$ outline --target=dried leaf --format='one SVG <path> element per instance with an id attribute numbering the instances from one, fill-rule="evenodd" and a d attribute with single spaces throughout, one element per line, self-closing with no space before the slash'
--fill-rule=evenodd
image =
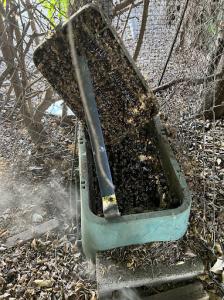
<path id="1" fill-rule="evenodd" d="M 202 281 L 207 281 L 209 278 L 210 277 L 206 274 L 202 274 L 204 275 L 199 275 L 198 278 Z"/>
<path id="2" fill-rule="evenodd" d="M 91 291 L 91 296 L 90 300 L 97 300 L 97 296 L 95 292 L 93 291 Z"/>
<path id="3" fill-rule="evenodd" d="M 221 300 L 223 299 L 219 297 L 215 292 L 216 291 L 212 292 L 209 291 L 208 293 L 209 295 L 209 299 L 212 300 Z"/>
<path id="4" fill-rule="evenodd" d="M 175 264 L 177 265 L 181 265 L 185 263 L 184 261 L 180 261 Z"/>
<path id="5" fill-rule="evenodd" d="M 224 283 L 224 270 L 222 273 L 222 283 Z"/>
<path id="6" fill-rule="evenodd" d="M 188 248 L 185 253 L 186 256 L 191 257 L 193 257 L 191 258 L 198 256 L 193 252 L 192 251 L 190 248 Z"/>
<path id="7" fill-rule="evenodd" d="M 6 284 L 6 283 L 5 279 L 1 276 L 0 277 L 0 290 L 1 292 L 4 288 Z"/>
<path id="8" fill-rule="evenodd" d="M 219 165 L 223 162 L 222 161 L 219 157 L 217 160 L 217 164 Z"/>
<path id="9" fill-rule="evenodd" d="M 31 242 L 31 247 L 32 249 L 37 250 L 37 244 L 36 239 L 32 239 L 34 240 Z"/>
<path id="10" fill-rule="evenodd" d="M 4 229 L 0 230 L 0 238 L 3 238 L 6 234 L 7 236 L 8 230 L 7 229 Z"/>
<path id="11" fill-rule="evenodd" d="M 219 256 L 222 256 L 223 254 L 222 248 L 220 244 L 218 243 L 215 244 L 215 249 Z"/>
<path id="12" fill-rule="evenodd" d="M 34 280 L 34 284 L 40 287 L 43 287 L 48 288 L 53 286 L 53 281 L 51 280 Z"/>
<path id="13" fill-rule="evenodd" d="M 132 261 L 127 263 L 127 266 L 129 269 L 133 267 L 134 263 L 134 260 L 132 260 Z"/>
<path id="14" fill-rule="evenodd" d="M 84 284 L 81 282 L 77 282 L 75 288 L 75 292 L 77 292 L 84 289 Z"/>
<path id="15" fill-rule="evenodd" d="M 216 262 L 210 270 L 212 272 L 215 274 L 222 274 L 224 267 L 224 262 L 222 257 L 218 258 Z"/>
<path id="16" fill-rule="evenodd" d="M 77 148 L 75 144 L 69 144 L 67 147 L 70 152 L 74 153 L 76 151 L 75 155 L 76 153 L 77 155 Z"/>
<path id="17" fill-rule="evenodd" d="M 0 300 L 4 300 L 9 299 L 10 295 L 10 294 L 6 292 L 7 293 L 5 293 L 2 295 L 0 295 Z"/>

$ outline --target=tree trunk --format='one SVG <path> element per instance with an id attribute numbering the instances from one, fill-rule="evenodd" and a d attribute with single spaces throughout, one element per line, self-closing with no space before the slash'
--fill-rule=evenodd
<path id="1" fill-rule="evenodd" d="M 212 119 L 213 117 L 218 118 L 220 118 L 224 116 L 224 52 L 218 66 L 218 70 L 222 75 L 222 79 L 219 79 L 214 82 L 214 88 L 209 89 L 207 93 L 205 95 L 205 99 L 201 109 L 205 117 L 205 118 Z"/>
<path id="2" fill-rule="evenodd" d="M 207 118 L 221 118 L 224 114 L 224 22 L 220 22 L 219 31 L 216 42 L 216 46 L 211 56 L 208 66 L 207 71 L 207 75 L 222 73 L 222 78 L 215 80 L 214 86 L 207 91 L 204 97 L 204 101 L 199 111 Z"/>
<path id="3" fill-rule="evenodd" d="M 141 26 L 139 35 L 135 51 L 133 57 L 134 60 L 136 61 L 138 57 L 141 47 L 143 40 L 146 27 L 147 23 L 148 13 L 149 4 L 149 0 L 144 0 L 144 6 L 143 10 Z"/>
<path id="4" fill-rule="evenodd" d="M 215 73 L 221 59 L 223 55 L 224 49 L 224 22 L 221 22 L 219 26 L 219 31 L 216 39 L 215 48 L 213 52 L 210 57 L 209 63 L 208 64 L 207 75 L 210 75 Z"/>
<path id="5" fill-rule="evenodd" d="M 1 49 L 3 57 L 7 67 L 10 71 L 11 80 L 11 84 L 15 94 L 17 104 L 20 110 L 21 116 L 22 114 L 24 124 L 30 134 L 31 138 L 34 143 L 38 143 L 43 140 L 44 134 L 43 125 L 40 123 L 37 124 L 33 122 L 30 112 L 24 97 L 25 93 L 25 87 L 23 86 L 26 76 L 22 76 L 22 81 L 20 78 L 20 74 L 24 75 L 24 66 L 22 63 L 20 66 L 16 64 L 15 60 L 16 56 L 16 49 L 13 44 L 12 27 L 6 27 L 6 21 L 8 20 L 3 20 L 2 14 L 0 14 L 0 35 L 2 38 Z"/>
<path id="6" fill-rule="evenodd" d="M 36 46 L 40 43 L 39 37 L 38 37 L 37 33 L 38 33 L 37 31 L 36 24 L 34 20 L 33 10 L 32 9 L 32 5 L 30 1 L 31 0 L 26 0 L 26 4 L 27 8 L 28 16 L 30 20 L 31 28 L 34 35 L 35 33 L 35 38 L 34 38 Z"/>
<path id="7" fill-rule="evenodd" d="M 43 101 L 38 105 L 33 116 L 33 119 L 35 123 L 41 123 L 41 121 L 45 112 L 55 101 L 52 97 L 53 97 L 53 89 L 50 87 L 46 90 Z"/>

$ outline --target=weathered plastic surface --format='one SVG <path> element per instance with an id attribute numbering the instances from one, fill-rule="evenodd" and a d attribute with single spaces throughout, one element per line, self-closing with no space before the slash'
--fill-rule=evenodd
<path id="1" fill-rule="evenodd" d="M 178 164 L 166 138 L 165 132 L 161 127 L 159 117 L 154 118 L 155 131 L 161 156 L 162 165 L 167 176 L 170 188 L 181 205 L 174 209 L 129 215 L 124 215 L 109 221 L 96 215 L 91 211 L 90 206 L 91 197 L 90 188 L 86 142 L 82 127 L 79 131 L 79 161 L 80 175 L 81 215 L 81 227 L 83 251 L 88 258 L 95 260 L 96 251 L 100 251 L 129 245 L 140 244 L 156 241 L 170 241 L 179 239 L 183 236 L 187 229 L 191 203 L 191 195 L 184 176 Z"/>

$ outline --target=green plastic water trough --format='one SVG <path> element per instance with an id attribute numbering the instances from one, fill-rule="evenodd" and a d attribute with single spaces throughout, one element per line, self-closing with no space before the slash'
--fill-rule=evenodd
<path id="1" fill-rule="evenodd" d="M 173 241 L 182 237 L 187 229 L 191 203 L 191 195 L 184 176 L 178 164 L 167 140 L 165 132 L 161 125 L 159 117 L 153 118 L 153 128 L 157 143 L 163 168 L 168 180 L 169 187 L 173 194 L 180 204 L 177 208 L 158 211 L 121 216 L 113 220 L 108 220 L 103 217 L 99 217 L 93 213 L 90 207 L 91 200 L 90 178 L 87 145 L 87 141 L 82 127 L 79 128 L 79 162 L 80 184 L 81 214 L 81 234 L 83 251 L 88 258 L 95 260 L 96 252 L 129 245 L 140 244 L 156 241 Z"/>

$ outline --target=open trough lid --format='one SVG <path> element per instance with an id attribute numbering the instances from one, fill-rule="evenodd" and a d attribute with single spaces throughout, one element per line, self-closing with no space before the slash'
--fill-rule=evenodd
<path id="1" fill-rule="evenodd" d="M 69 42 L 68 37 L 68 22 L 72 21 L 73 34 L 75 46 L 79 55 L 84 56 L 87 60 L 91 75 L 98 110 L 106 144 L 117 141 L 128 132 L 132 132 L 144 125 L 148 122 L 149 118 L 156 114 L 157 108 L 155 98 L 151 91 L 148 88 L 142 76 L 138 70 L 118 36 L 109 24 L 109 21 L 95 5 L 90 4 L 85 6 L 75 14 L 59 29 L 47 39 L 35 50 L 34 57 L 35 64 L 39 70 L 66 102 L 73 112 L 75 112 L 80 119 L 84 120 L 85 118 L 79 91 L 72 62 Z"/>

